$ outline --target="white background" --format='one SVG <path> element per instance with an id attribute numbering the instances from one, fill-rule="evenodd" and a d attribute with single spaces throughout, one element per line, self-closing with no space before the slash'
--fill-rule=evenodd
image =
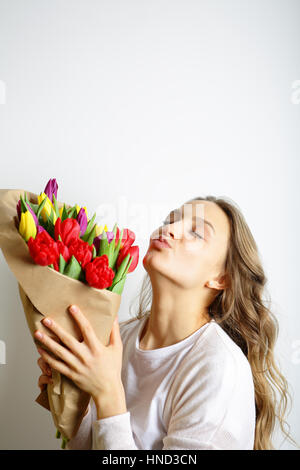
<path id="1" fill-rule="evenodd" d="M 85 0 L 0 0 L 0 124 L 1 188 L 22 188 L 38 193 L 42 191 L 49 178 L 56 178 L 59 185 L 59 200 L 88 206 L 89 215 L 103 206 L 118 208 L 122 200 L 127 209 L 103 220 L 111 227 L 116 220 L 136 232 L 141 260 L 147 249 L 150 235 L 170 210 L 193 197 L 210 194 L 229 197 L 241 208 L 258 245 L 268 282 L 267 287 L 281 328 L 276 350 L 283 371 L 289 382 L 294 402 L 288 419 L 293 437 L 300 441 L 299 413 L 300 329 L 298 297 L 299 234 L 299 159 L 300 87 L 296 81 L 300 79 L 300 2 L 296 0 L 203 0 L 99 1 Z M 55 449 L 60 447 L 49 412 L 34 402 L 39 392 L 37 382 L 40 371 L 36 362 L 39 357 L 27 327 L 15 280 L 0 251 L 0 297 L 1 301 L 0 338 L 6 345 L 6 364 L 0 366 L 0 449 Z M 136 295 L 145 272 L 140 260 L 138 268 L 127 277 L 119 315 L 121 321 L 130 317 L 129 304 Z M 291 448 L 277 435 L 277 448 Z"/>

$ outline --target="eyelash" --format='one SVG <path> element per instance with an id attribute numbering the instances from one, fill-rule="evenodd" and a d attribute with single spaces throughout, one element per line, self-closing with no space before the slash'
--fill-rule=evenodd
<path id="1" fill-rule="evenodd" d="M 194 233 L 199 239 L 203 239 L 203 237 L 201 236 L 196 232 L 192 230 L 191 233 Z M 167 224 L 166 220 L 164 220 L 162 221 L 163 225 Z"/>

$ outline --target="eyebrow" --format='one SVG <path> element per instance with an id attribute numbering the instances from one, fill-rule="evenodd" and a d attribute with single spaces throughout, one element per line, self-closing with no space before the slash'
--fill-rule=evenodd
<path id="1" fill-rule="evenodd" d="M 202 221 L 211 227 L 215 235 L 215 230 L 212 224 L 208 221 L 199 216 L 195 216 L 195 214 L 192 218 L 193 222 L 195 220 L 200 220 Z M 177 208 L 173 210 L 169 213 L 169 215 L 174 214 L 182 214 L 182 210 L 178 208 Z"/>

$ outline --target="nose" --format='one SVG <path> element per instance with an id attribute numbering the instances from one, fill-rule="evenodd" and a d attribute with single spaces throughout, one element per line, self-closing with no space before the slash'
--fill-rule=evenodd
<path id="1" fill-rule="evenodd" d="M 161 236 L 165 236 L 166 238 L 175 239 L 180 239 L 182 235 L 183 229 L 182 231 L 182 226 L 180 229 L 180 220 L 179 222 L 175 222 L 161 226 L 160 226 L 158 230 L 158 234 L 157 239 Z"/>

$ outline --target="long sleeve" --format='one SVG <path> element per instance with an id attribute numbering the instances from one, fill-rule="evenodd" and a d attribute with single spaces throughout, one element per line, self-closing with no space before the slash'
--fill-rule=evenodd
<path id="1" fill-rule="evenodd" d="M 139 450 L 134 440 L 130 420 L 130 412 L 128 412 L 113 416 L 94 421 L 92 424 L 92 450 Z"/>

